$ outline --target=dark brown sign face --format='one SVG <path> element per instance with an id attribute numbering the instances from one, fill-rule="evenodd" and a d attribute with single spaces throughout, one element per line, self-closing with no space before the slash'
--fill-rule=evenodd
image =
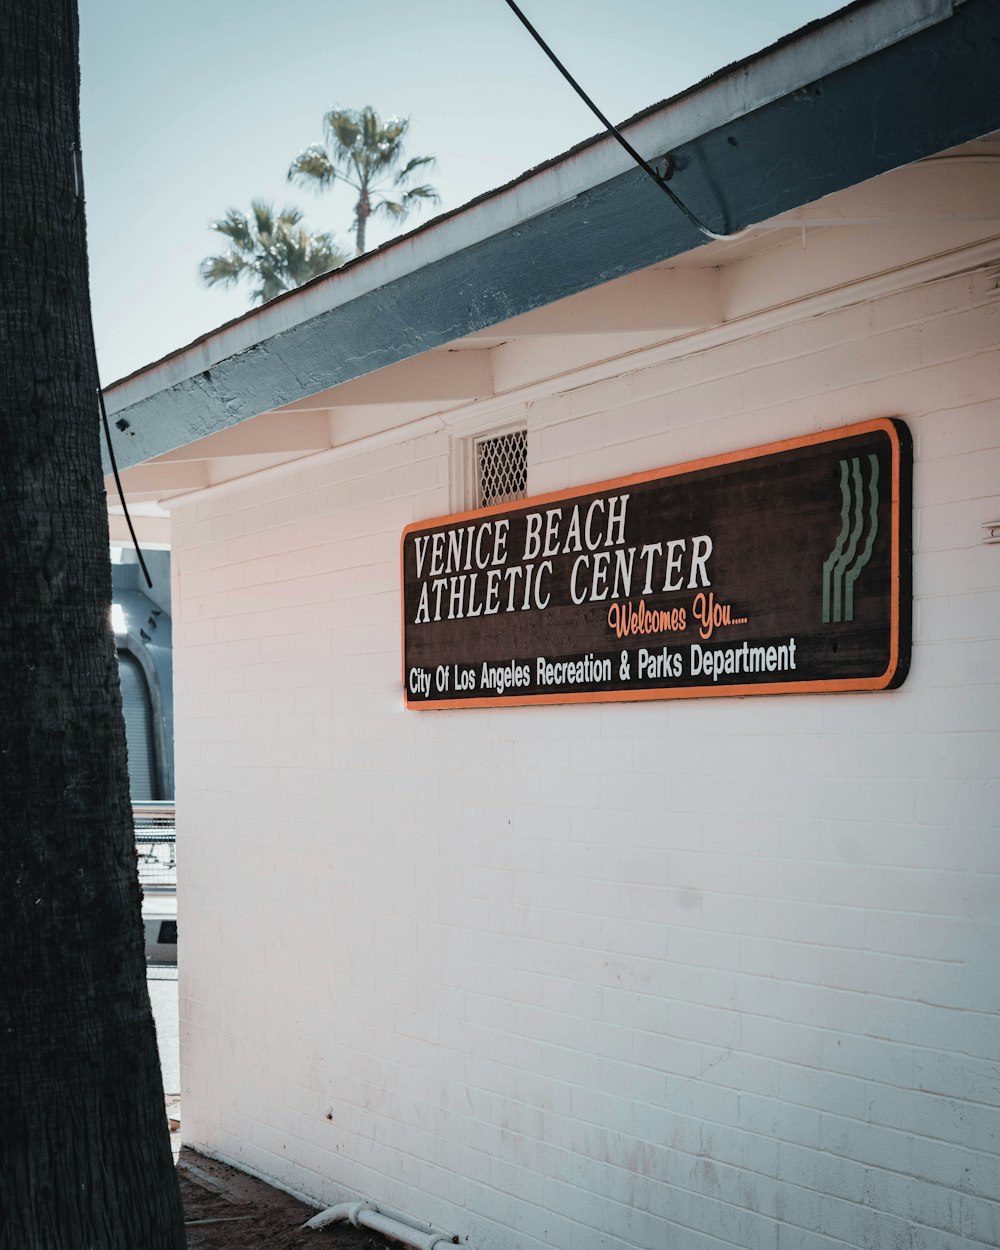
<path id="1" fill-rule="evenodd" d="M 566 492 L 412 525 L 402 534 L 403 676 L 406 706 L 420 708 L 881 689 L 901 684 L 909 664 L 911 438 L 901 421 L 880 420 Z"/>

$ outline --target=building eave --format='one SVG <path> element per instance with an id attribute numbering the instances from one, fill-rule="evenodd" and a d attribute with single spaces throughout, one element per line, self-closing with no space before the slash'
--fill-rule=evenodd
<path id="1" fill-rule="evenodd" d="M 376 251 L 215 331 L 108 389 L 119 465 L 131 466 L 264 413 L 466 337 L 532 310 L 689 251 L 707 241 L 611 140 L 602 136 Z M 632 119 L 628 136 L 648 160 L 672 153 L 678 170 L 672 185 L 694 212 L 715 231 L 733 232 L 1000 127 L 994 50 L 1000 37 L 1000 8 L 988 0 L 866 0 Z"/>

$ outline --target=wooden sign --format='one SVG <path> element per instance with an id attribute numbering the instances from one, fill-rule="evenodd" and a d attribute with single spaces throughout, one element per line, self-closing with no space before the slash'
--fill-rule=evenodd
<path id="1" fill-rule="evenodd" d="M 540 703 L 886 689 L 902 683 L 909 665 L 911 440 L 903 422 L 878 420 L 565 492 L 411 525 L 402 537 L 403 677 L 406 707 L 430 709 Z"/>

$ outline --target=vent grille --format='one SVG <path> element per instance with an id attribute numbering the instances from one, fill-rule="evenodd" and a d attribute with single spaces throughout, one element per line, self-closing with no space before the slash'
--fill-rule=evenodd
<path id="1" fill-rule="evenodd" d="M 527 433 L 524 428 L 499 434 L 488 435 L 474 440 L 475 504 L 477 508 L 510 502 L 525 497 L 527 486 Z"/>

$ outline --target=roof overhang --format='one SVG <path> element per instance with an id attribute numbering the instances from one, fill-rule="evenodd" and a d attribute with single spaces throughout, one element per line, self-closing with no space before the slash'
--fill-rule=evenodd
<path id="1" fill-rule="evenodd" d="M 601 137 L 315 282 L 266 305 L 108 389 L 119 467 L 135 466 L 289 404 L 305 407 L 315 394 L 345 385 L 431 350 L 463 340 L 615 279 L 681 256 L 707 242 L 611 140 Z M 627 129 L 632 143 L 650 160 L 672 153 L 677 171 L 671 185 L 698 217 L 716 231 L 735 232 L 1000 128 L 995 51 L 1000 39 L 1000 7 L 990 0 L 864 0 L 633 119 Z M 305 450 L 310 438 L 308 413 L 301 412 L 299 434 Z M 463 393 L 476 395 L 471 375 Z"/>

